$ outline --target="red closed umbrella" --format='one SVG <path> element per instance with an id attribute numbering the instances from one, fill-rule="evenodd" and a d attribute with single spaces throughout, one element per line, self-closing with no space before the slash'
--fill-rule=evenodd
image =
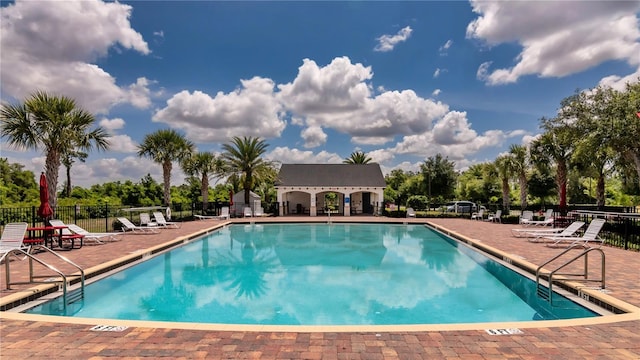
<path id="1" fill-rule="evenodd" d="M 48 187 L 45 174 L 42 171 L 40 178 L 40 206 L 37 212 L 38 216 L 43 217 L 41 218 L 47 219 L 53 215 L 53 211 L 49 204 L 49 200 Z"/>

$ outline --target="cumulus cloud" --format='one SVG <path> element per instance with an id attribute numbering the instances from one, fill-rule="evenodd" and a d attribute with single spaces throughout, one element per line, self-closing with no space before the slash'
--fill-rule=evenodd
<path id="1" fill-rule="evenodd" d="M 375 46 L 374 51 L 381 52 L 385 52 L 392 51 L 398 43 L 405 42 L 410 36 L 412 32 L 411 26 L 407 26 L 402 29 L 395 35 L 389 35 L 385 34 L 377 38 L 378 44 Z"/>
<path id="2" fill-rule="evenodd" d="M 446 43 L 439 48 L 439 52 L 441 56 L 443 56 L 447 55 L 447 53 L 448 49 L 452 46 L 453 42 L 452 40 L 448 40 Z"/>
<path id="3" fill-rule="evenodd" d="M 105 113 L 112 106 L 119 103 L 129 103 L 139 107 L 149 106 L 149 102 L 141 96 L 141 84 L 135 84 L 132 90 L 117 85 L 113 77 L 94 63 L 97 59 L 106 55 L 110 49 L 117 47 L 136 51 L 142 54 L 149 54 L 150 50 L 140 34 L 133 29 L 129 21 L 132 10 L 131 6 L 114 2 L 107 3 L 95 0 L 79 1 L 57 1 L 47 2 L 45 7 L 42 2 L 18 0 L 13 4 L 0 8 L 1 22 L 0 41 L 4 49 L 1 53 L 3 94 L 18 99 L 23 99 L 36 90 L 32 87 L 37 83 L 38 89 L 62 94 L 76 99 L 81 106 L 92 112 Z"/>
<path id="4" fill-rule="evenodd" d="M 640 9 L 640 3 L 623 1 L 609 2 L 577 2 L 571 1 L 541 2 L 491 2 L 472 0 L 473 11 L 480 16 L 467 26 L 467 37 L 481 40 L 490 45 L 513 42 L 520 44 L 523 49 L 516 59 L 516 63 L 513 67 L 490 70 L 491 63 L 483 63 L 477 71 L 478 78 L 490 85 L 496 85 L 516 82 L 522 76 L 537 74 L 543 77 L 561 77 L 580 72 L 607 61 L 616 60 L 626 61 L 631 65 L 640 65 L 640 31 L 636 14 Z"/>
<path id="5" fill-rule="evenodd" d="M 286 147 L 276 147 L 274 150 L 264 156 L 271 161 L 276 161 L 280 163 L 307 163 L 311 164 L 320 163 L 342 163 L 343 158 L 337 154 L 328 152 L 323 150 L 318 153 L 314 153 L 313 151 L 302 151 L 298 149 Z"/>
<path id="6" fill-rule="evenodd" d="M 122 118 L 118 118 L 110 119 L 104 118 L 99 121 L 99 125 L 110 133 L 115 133 L 116 130 L 119 130 L 123 128 L 125 124 L 125 122 Z"/>
<path id="7" fill-rule="evenodd" d="M 441 93 L 441 89 L 436 89 L 432 92 L 432 96 L 437 96 Z"/>
<path id="8" fill-rule="evenodd" d="M 312 148 L 320 146 L 326 143 L 327 139 L 327 134 L 323 131 L 321 127 L 316 126 L 312 126 L 305 129 L 301 132 L 301 137 L 305 140 L 304 148 Z"/>
<path id="9" fill-rule="evenodd" d="M 181 129 L 185 132 L 187 137 L 197 142 L 224 142 L 234 136 L 255 136 L 268 139 L 278 137 L 284 129 L 286 125 L 282 106 L 274 94 L 274 84 L 273 80 L 258 77 L 247 80 L 241 80 L 242 87 L 230 93 L 219 92 L 213 97 L 200 91 L 189 92 L 185 90 L 178 93 L 167 100 L 166 107 L 159 110 L 153 115 L 152 120 L 168 124 L 172 127 Z"/>

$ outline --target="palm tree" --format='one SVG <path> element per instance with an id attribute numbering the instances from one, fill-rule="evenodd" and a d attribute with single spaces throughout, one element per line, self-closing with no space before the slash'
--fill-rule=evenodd
<path id="1" fill-rule="evenodd" d="M 361 151 L 351 152 L 350 156 L 343 161 L 344 164 L 367 164 L 369 163 L 373 160 L 363 152 Z"/>
<path id="2" fill-rule="evenodd" d="M 505 211 L 508 211 L 510 207 L 510 193 L 509 180 L 513 172 L 511 164 L 512 163 L 510 155 L 504 155 L 496 158 L 495 162 L 495 166 L 498 172 L 498 174 L 501 180 L 502 188 L 503 207 Z"/>
<path id="3" fill-rule="evenodd" d="M 0 112 L 0 118 L 3 122 L 0 136 L 8 138 L 8 142 L 11 146 L 36 150 L 42 150 L 45 154 L 45 170 L 49 194 L 50 206 L 55 210 L 57 203 L 57 187 L 58 175 L 62 157 L 74 151 L 88 151 L 94 148 L 98 150 L 107 150 L 109 146 L 108 135 L 106 131 L 100 127 L 90 130 L 95 120 L 93 115 L 77 106 L 75 100 L 64 96 L 55 96 L 39 90 L 22 103 L 2 105 Z"/>
<path id="4" fill-rule="evenodd" d="M 529 166 L 528 155 L 528 151 L 526 147 L 521 145 L 511 144 L 509 151 L 512 171 L 518 178 L 520 190 L 520 202 L 522 210 L 526 209 L 527 205 L 527 197 L 528 193 L 527 186 L 527 173 Z"/>
<path id="5" fill-rule="evenodd" d="M 560 210 L 565 212 L 567 204 L 567 188 L 568 166 L 574 150 L 574 137 L 570 128 L 565 125 L 558 125 L 553 123 L 559 120 L 552 120 L 542 119 L 543 123 L 543 128 L 547 130 L 542 136 L 534 141 L 531 145 L 531 153 L 532 157 L 538 166 L 548 166 L 550 162 L 554 163 L 556 168 L 556 183 L 558 190 L 558 195 Z"/>
<path id="6" fill-rule="evenodd" d="M 217 176 L 222 175 L 224 164 L 221 158 L 217 157 L 212 152 L 200 152 L 191 155 L 183 160 L 181 164 L 183 171 L 190 176 L 195 176 L 199 175 L 201 178 L 201 191 L 203 210 L 208 209 L 208 201 L 209 179 L 213 176 Z"/>
<path id="7" fill-rule="evenodd" d="M 80 151 L 72 151 L 69 153 L 64 154 L 61 160 L 63 166 L 65 166 L 66 172 L 66 186 L 65 193 L 66 197 L 70 197 L 72 189 L 71 180 L 71 176 L 70 171 L 75 159 L 79 160 L 84 163 L 88 155 L 87 153 Z"/>
<path id="8" fill-rule="evenodd" d="M 222 157 L 226 163 L 225 171 L 226 175 L 240 177 L 244 193 L 244 203 L 248 205 L 250 200 L 250 192 L 257 181 L 270 179 L 275 172 L 271 171 L 274 165 L 260 157 L 265 153 L 268 146 L 264 141 L 258 138 L 250 137 L 233 137 L 231 143 L 221 145 L 224 150 Z"/>
<path id="9" fill-rule="evenodd" d="M 138 145 L 138 156 L 150 158 L 155 162 L 162 165 L 163 173 L 164 197 L 164 205 L 168 206 L 171 204 L 170 185 L 170 181 L 173 161 L 181 161 L 189 156 L 193 152 L 195 145 L 173 129 L 162 129 L 147 135 L 143 140 L 142 144 Z"/>

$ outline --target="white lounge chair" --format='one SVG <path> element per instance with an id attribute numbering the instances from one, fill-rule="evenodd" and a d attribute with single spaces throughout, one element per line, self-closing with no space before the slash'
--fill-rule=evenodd
<path id="1" fill-rule="evenodd" d="M 229 207 L 223 207 L 222 206 L 220 215 L 194 215 L 194 217 L 200 220 L 212 219 L 223 220 L 229 219 L 230 216 L 229 211 Z"/>
<path id="2" fill-rule="evenodd" d="M 140 213 L 139 218 L 140 216 L 140 226 L 158 226 L 158 224 L 152 221 L 150 215 L 147 213 Z"/>
<path id="3" fill-rule="evenodd" d="M 264 211 L 262 207 L 257 207 L 254 212 L 254 216 L 256 217 L 260 217 L 264 216 Z"/>
<path id="4" fill-rule="evenodd" d="M 164 227 L 179 228 L 180 224 L 176 222 L 171 222 L 166 220 L 164 216 L 161 212 L 153 212 L 154 219 L 158 226 Z"/>
<path id="5" fill-rule="evenodd" d="M 530 228 L 517 228 L 511 229 L 512 234 L 514 237 L 527 238 L 539 237 L 548 236 L 560 236 L 560 234 L 564 232 L 573 230 L 572 234 L 585 224 L 584 222 L 576 221 L 571 224 L 565 228 L 552 228 L 548 229 Z"/>
<path id="6" fill-rule="evenodd" d="M 501 224 L 501 218 L 502 210 L 498 210 L 493 214 L 489 214 L 488 218 L 484 221 L 495 222 L 500 222 Z"/>
<path id="7" fill-rule="evenodd" d="M 252 217 L 253 214 L 251 208 L 249 207 L 245 207 L 243 211 L 243 216 L 246 217 Z"/>
<path id="8" fill-rule="evenodd" d="M 75 224 L 67 224 L 68 229 L 76 234 L 80 234 L 85 236 L 85 240 L 90 239 L 95 239 L 95 241 L 99 243 L 102 242 L 112 242 L 120 240 L 119 233 L 111 233 L 107 232 L 103 233 L 90 232 L 79 226 Z"/>
<path id="9" fill-rule="evenodd" d="M 484 214 L 484 209 L 481 209 L 477 212 L 472 213 L 471 218 L 473 220 L 483 220 Z"/>
<path id="10" fill-rule="evenodd" d="M 525 210 L 524 212 L 523 210 L 520 216 L 519 221 L 520 224 L 524 224 L 529 221 L 532 221 L 533 219 L 533 212 L 528 210 Z"/>
<path id="11" fill-rule="evenodd" d="M 561 230 L 561 232 L 553 233 L 543 230 L 537 231 L 533 231 L 529 233 L 526 233 L 528 237 L 532 237 L 527 241 L 534 242 L 545 242 L 545 238 L 551 236 L 557 238 L 564 237 L 574 237 L 576 232 L 582 227 L 585 223 L 581 221 L 575 221 L 567 227 Z M 556 230 L 554 229 L 548 229 L 551 230 Z"/>
<path id="12" fill-rule="evenodd" d="M 523 220 L 522 223 L 525 226 L 545 226 L 552 225 L 554 221 L 553 214 L 553 209 L 551 208 L 545 212 L 544 216 L 544 220 L 537 221 L 531 220 Z"/>
<path id="13" fill-rule="evenodd" d="M 28 225 L 27 223 L 10 223 L 5 225 L 4 229 L 0 238 L 0 263 L 11 253 L 15 251 L 18 252 L 28 252 L 28 246 L 24 246 L 24 239 Z"/>
<path id="14" fill-rule="evenodd" d="M 416 215 L 415 210 L 413 208 L 409 207 L 406 210 L 406 217 L 414 217 L 415 219 Z"/>
<path id="15" fill-rule="evenodd" d="M 122 225 L 122 231 L 125 232 L 129 231 L 133 233 L 150 234 L 154 234 L 159 232 L 158 227 L 148 226 L 137 226 L 133 224 L 130 220 L 124 217 L 118 217 L 117 219 Z"/>
<path id="16" fill-rule="evenodd" d="M 76 238 L 80 238 L 81 244 L 88 244 L 87 241 L 96 244 L 104 244 L 100 238 L 104 236 L 88 236 L 84 234 L 89 232 L 85 231 L 87 230 L 78 232 L 71 229 L 70 224 L 66 224 L 62 221 L 57 219 L 53 219 L 48 221 L 51 226 L 61 227 L 60 234 L 63 238 L 71 239 L 75 239 L 74 234 Z M 76 225 L 72 225 L 77 229 L 80 228 Z"/>
<path id="17" fill-rule="evenodd" d="M 562 243 L 569 243 L 568 247 L 571 246 L 582 243 L 582 245 L 586 247 L 590 241 L 603 243 L 603 239 L 599 239 L 598 235 L 604 225 L 606 221 L 605 219 L 593 219 L 590 223 L 582 237 L 566 237 L 550 236 L 544 237 L 544 239 L 554 243 L 550 244 L 547 244 L 547 246 L 552 247 L 556 247 Z"/>

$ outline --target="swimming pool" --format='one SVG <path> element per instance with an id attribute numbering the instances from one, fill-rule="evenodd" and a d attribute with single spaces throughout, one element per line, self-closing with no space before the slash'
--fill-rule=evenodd
<path id="1" fill-rule="evenodd" d="M 87 286 L 84 300 L 65 307 L 60 299 L 34 307 L 29 313 L 95 318 L 243 324 L 335 325 L 381 324 L 431 324 L 518 321 L 590 317 L 598 315 L 556 294 L 553 307 L 536 296 L 535 283 L 459 243 L 422 225 L 360 224 L 252 224 L 230 226 Z"/>

